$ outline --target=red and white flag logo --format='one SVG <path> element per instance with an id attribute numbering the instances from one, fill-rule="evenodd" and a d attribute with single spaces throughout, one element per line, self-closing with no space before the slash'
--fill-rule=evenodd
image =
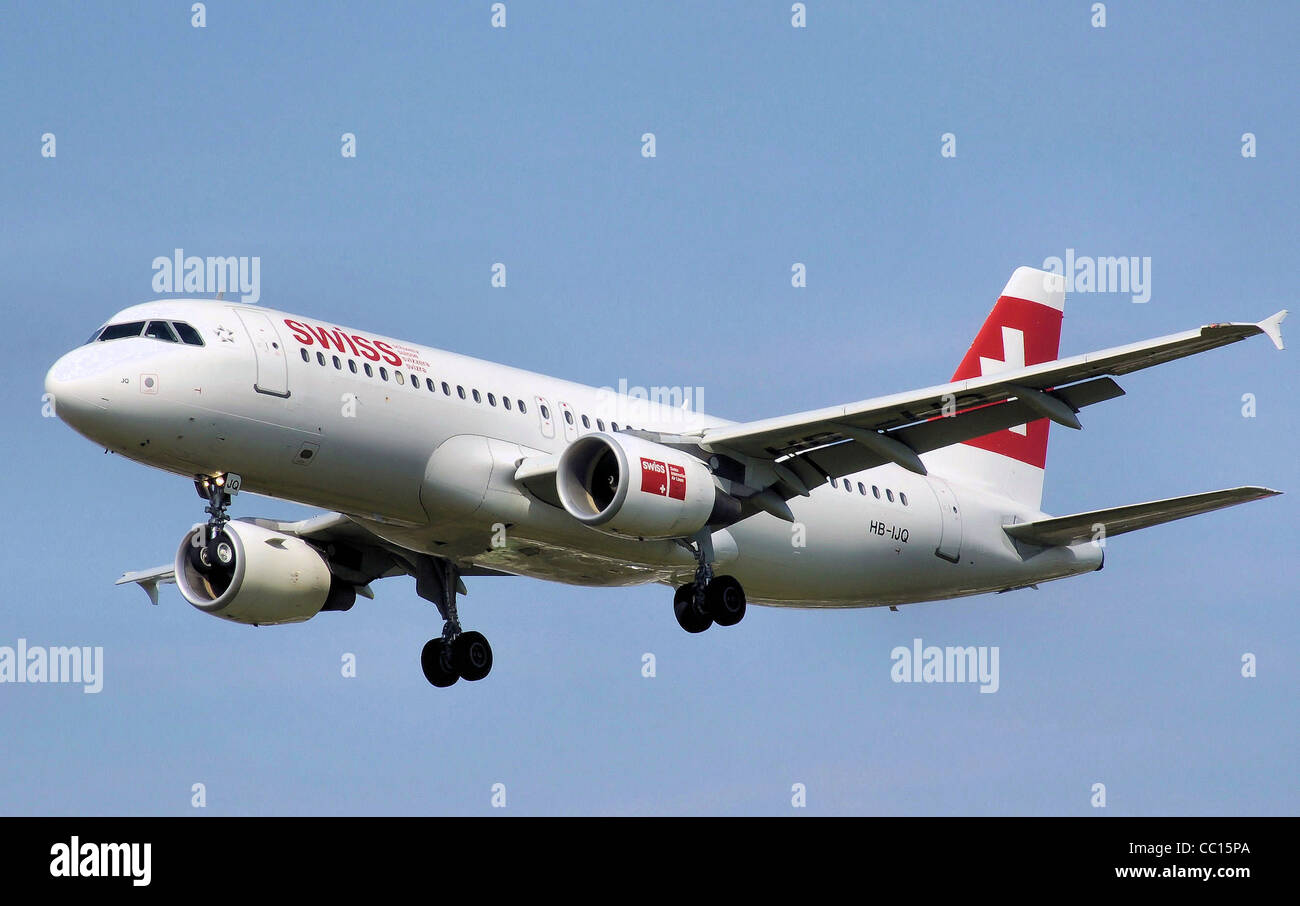
<path id="1" fill-rule="evenodd" d="M 1003 294 L 997 302 L 952 379 L 956 381 L 992 375 L 1052 361 L 1057 358 L 1063 312 L 1054 306 Z M 1044 418 L 964 442 L 1012 458 L 1043 469 L 1046 458 L 1048 423 Z"/>
<path id="2" fill-rule="evenodd" d="M 640 461 L 642 473 L 641 491 L 681 500 L 685 500 L 686 484 L 685 470 L 680 466 L 642 457 Z"/>

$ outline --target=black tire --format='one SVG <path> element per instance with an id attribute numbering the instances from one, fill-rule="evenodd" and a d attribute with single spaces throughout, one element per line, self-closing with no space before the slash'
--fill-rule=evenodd
<path id="1" fill-rule="evenodd" d="M 733 577 L 724 575 L 715 577 L 706 588 L 706 607 L 711 617 L 719 626 L 731 626 L 741 621 L 745 614 L 747 602 L 745 594 L 739 581 Z"/>
<path id="2" fill-rule="evenodd" d="M 702 612 L 697 608 L 694 601 L 695 587 L 693 583 L 687 583 L 676 590 L 674 598 L 674 612 L 680 627 L 689 633 L 699 633 L 708 629 L 713 624 L 713 619 L 708 613 Z"/>
<path id="3" fill-rule="evenodd" d="M 468 681 L 479 681 L 489 674 L 493 661 L 492 651 L 487 640 L 481 633 L 470 631 L 461 633 L 454 641 L 452 647 L 452 663 L 457 673 Z"/>
<path id="4" fill-rule="evenodd" d="M 459 675 L 453 667 L 450 652 L 442 638 L 436 638 L 431 640 L 424 646 L 421 657 L 421 665 L 425 676 L 429 683 L 436 687 L 445 688 L 454 684 L 459 680 Z"/>

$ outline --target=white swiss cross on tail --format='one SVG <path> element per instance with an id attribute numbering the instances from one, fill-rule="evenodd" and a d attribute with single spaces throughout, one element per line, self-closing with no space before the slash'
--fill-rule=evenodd
<path id="1" fill-rule="evenodd" d="M 1011 327 L 1001 326 L 1004 359 L 1000 360 L 980 355 L 979 360 L 981 377 L 1026 367 L 1024 331 Z M 1027 425 L 1018 425 L 1007 429 L 1023 436 L 1027 435 Z"/>

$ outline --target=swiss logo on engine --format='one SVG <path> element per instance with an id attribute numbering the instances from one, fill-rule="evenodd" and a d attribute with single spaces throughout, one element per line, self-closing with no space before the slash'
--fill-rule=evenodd
<path id="1" fill-rule="evenodd" d="M 686 486 L 686 475 L 683 467 L 673 464 L 641 457 L 642 476 L 641 491 L 681 500 L 685 500 Z"/>

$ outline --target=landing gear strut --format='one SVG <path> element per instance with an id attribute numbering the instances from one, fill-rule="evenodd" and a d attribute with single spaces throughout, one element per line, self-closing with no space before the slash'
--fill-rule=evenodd
<path id="1" fill-rule="evenodd" d="M 713 571 L 714 554 L 711 533 L 705 528 L 693 538 L 689 548 L 698 562 L 694 580 L 677 588 L 674 597 L 674 611 L 680 626 L 689 633 L 701 633 L 715 623 L 721 626 L 731 626 L 743 619 L 746 609 L 746 596 L 739 581 L 730 575 L 714 576 Z"/>
<path id="2" fill-rule="evenodd" d="M 453 562 L 423 555 L 417 565 L 417 594 L 435 604 L 444 620 L 443 634 L 425 644 L 421 656 L 421 664 L 426 679 L 435 687 L 449 687 L 462 678 L 468 681 L 482 680 L 490 672 L 493 660 L 490 646 L 483 635 L 475 631 L 463 631 L 460 625 L 456 605 L 456 594 L 466 592 Z"/>
<path id="3" fill-rule="evenodd" d="M 189 555 L 191 564 L 202 575 L 212 578 L 217 578 L 233 569 L 235 553 L 234 548 L 224 530 L 224 526 L 230 521 L 227 511 L 233 497 L 240 490 L 241 478 L 237 473 L 225 473 L 214 477 L 202 475 L 195 477 L 195 487 L 200 496 L 209 501 L 204 511 L 209 514 L 208 522 L 193 539 Z"/>

